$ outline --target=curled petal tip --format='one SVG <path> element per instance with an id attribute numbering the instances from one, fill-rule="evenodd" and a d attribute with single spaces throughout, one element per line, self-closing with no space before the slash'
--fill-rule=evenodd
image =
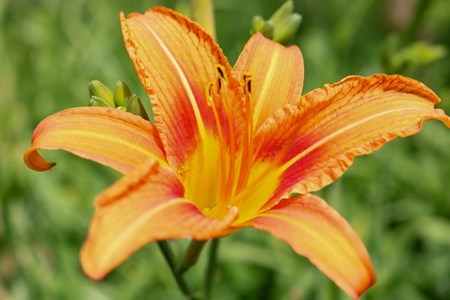
<path id="1" fill-rule="evenodd" d="M 450 117 L 447 115 L 445 113 L 442 109 L 437 109 L 436 111 L 437 115 L 437 119 L 441 120 L 447 127 L 448 128 L 450 128 Z"/>
<path id="2" fill-rule="evenodd" d="M 24 157 L 24 161 L 27 166 L 31 169 L 36 171 L 40 171 L 40 172 L 49 170 L 54 167 L 56 163 L 46 161 L 46 160 L 39 155 L 36 148 L 31 147 L 25 152 Z"/>
<path id="3" fill-rule="evenodd" d="M 107 274 L 107 272 L 103 272 L 94 267 L 93 266 L 92 260 L 88 255 L 85 250 L 89 242 L 89 237 L 85 242 L 80 252 L 80 263 L 84 273 L 91 279 L 95 281 L 99 281 L 103 279 Z"/>

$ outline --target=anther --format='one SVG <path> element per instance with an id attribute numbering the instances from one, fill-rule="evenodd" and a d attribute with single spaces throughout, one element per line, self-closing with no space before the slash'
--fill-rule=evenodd
<path id="1" fill-rule="evenodd" d="M 208 107 L 212 107 L 213 101 L 213 91 L 212 89 L 214 84 L 211 82 L 206 86 L 205 91 L 205 93 L 206 103 Z"/>

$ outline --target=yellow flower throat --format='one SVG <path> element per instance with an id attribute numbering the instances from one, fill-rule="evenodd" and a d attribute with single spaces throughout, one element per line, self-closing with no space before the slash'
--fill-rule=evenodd
<path id="1" fill-rule="evenodd" d="M 227 86 L 229 82 L 225 75 L 224 67 L 218 65 L 217 70 L 217 79 L 215 83 L 210 83 L 206 89 L 206 96 L 207 102 L 214 116 L 216 131 L 207 130 L 200 115 L 198 107 L 193 107 L 199 129 L 199 143 L 196 149 L 187 160 L 185 177 L 183 181 L 186 189 L 185 197 L 193 202 L 206 216 L 220 218 L 225 215 L 229 206 L 235 206 L 239 208 L 239 222 L 244 221 L 256 214 L 261 207 L 272 195 L 278 184 L 278 176 L 272 172 L 269 164 L 261 163 L 254 165 L 253 146 L 253 123 L 251 85 L 252 78 L 250 74 L 244 75 L 242 85 L 244 92 L 244 119 L 245 127 L 242 133 L 235 132 L 234 122 L 236 122 L 232 106 L 233 101 L 241 101 L 241 99 L 233 99 L 236 95 Z M 220 118 L 219 109 L 225 117 Z M 236 140 L 242 141 L 236 146 Z"/>

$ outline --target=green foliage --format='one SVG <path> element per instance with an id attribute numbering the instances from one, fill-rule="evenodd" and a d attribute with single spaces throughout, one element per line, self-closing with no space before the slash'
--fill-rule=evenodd
<path id="1" fill-rule="evenodd" d="M 16 300 L 39 299 L 181 299 L 180 295 L 156 244 L 149 244 L 100 282 L 92 282 L 82 272 L 77 258 L 93 211 L 92 199 L 120 176 L 106 168 L 61 152 L 44 152 L 44 156 L 59 163 L 51 172 L 37 173 L 27 169 L 22 161 L 22 155 L 30 143 L 33 129 L 44 117 L 63 109 L 87 104 L 86 84 L 96 78 L 111 87 L 117 79 L 125 80 L 148 108 L 148 98 L 141 86 L 123 46 L 118 17 L 119 12 L 144 11 L 154 5 L 176 6 L 180 2 L 163 0 L 129 1 L 86 0 L 68 1 L 0 0 L 1 39 L 0 92 L 0 160 L 0 298 Z M 431 122 L 415 137 L 394 141 L 371 156 L 358 158 L 352 168 L 338 181 L 320 192 L 354 227 L 366 244 L 378 273 L 378 283 L 364 295 L 363 299 L 448 299 L 450 295 L 450 239 L 450 134 L 442 124 Z M 393 22 L 403 10 L 393 6 L 394 0 L 295 0 L 295 10 L 303 16 L 302 24 L 292 42 L 301 47 L 305 61 L 305 92 L 351 74 L 365 75 L 387 71 L 385 62 L 424 55 L 428 50 L 436 60 L 423 60 L 409 68 L 396 71 L 426 83 L 444 100 L 440 107 L 450 113 L 450 35 L 450 8 L 447 0 L 417 0 L 418 7 L 404 23 Z M 219 267 L 213 293 L 215 299 L 348 299 L 341 291 L 304 258 L 298 256 L 284 243 L 256 230 L 245 229 L 223 240 L 219 252 Z M 252 17 L 256 15 L 268 18 L 285 0 L 215 0 L 218 41 L 233 64 L 249 36 Z M 198 264 L 186 274 L 194 287 L 201 286 L 206 260 L 203 255 Z M 389 37 L 396 35 L 395 50 L 389 53 Z M 182 240 L 173 243 L 180 254 L 187 244 Z"/>

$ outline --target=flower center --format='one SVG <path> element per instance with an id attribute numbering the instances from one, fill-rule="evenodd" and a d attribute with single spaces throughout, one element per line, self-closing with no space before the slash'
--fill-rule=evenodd
<path id="1" fill-rule="evenodd" d="M 270 198 L 276 188 L 277 179 L 271 174 L 269 165 L 263 164 L 253 165 L 253 107 L 251 91 L 251 82 L 252 78 L 250 74 L 245 74 L 242 83 L 243 94 L 237 89 L 229 88 L 230 83 L 223 66 L 217 66 L 217 78 L 215 82 L 208 85 L 205 93 L 208 106 L 211 110 L 214 119 L 212 128 L 204 129 L 197 147 L 187 161 L 184 182 L 186 190 L 185 198 L 189 199 L 207 216 L 219 218 L 226 214 L 228 206 L 238 206 L 240 215 L 239 220 L 245 220 L 256 214 L 264 202 Z M 198 124 L 206 125 L 204 120 L 197 120 Z"/>
<path id="2" fill-rule="evenodd" d="M 225 214 L 229 202 L 236 189 L 236 180 L 235 176 L 237 152 L 239 143 L 236 142 L 239 133 L 235 130 L 234 109 L 233 105 L 240 93 L 228 87 L 229 82 L 226 76 L 226 72 L 223 66 L 218 65 L 216 68 L 216 80 L 207 85 L 205 91 L 205 99 L 212 119 L 208 123 L 203 120 L 200 115 L 196 115 L 197 123 L 199 126 L 200 138 L 197 148 L 187 161 L 187 169 L 185 181 L 186 193 L 186 197 L 195 203 L 200 210 L 206 215 L 216 217 L 220 217 Z"/>

